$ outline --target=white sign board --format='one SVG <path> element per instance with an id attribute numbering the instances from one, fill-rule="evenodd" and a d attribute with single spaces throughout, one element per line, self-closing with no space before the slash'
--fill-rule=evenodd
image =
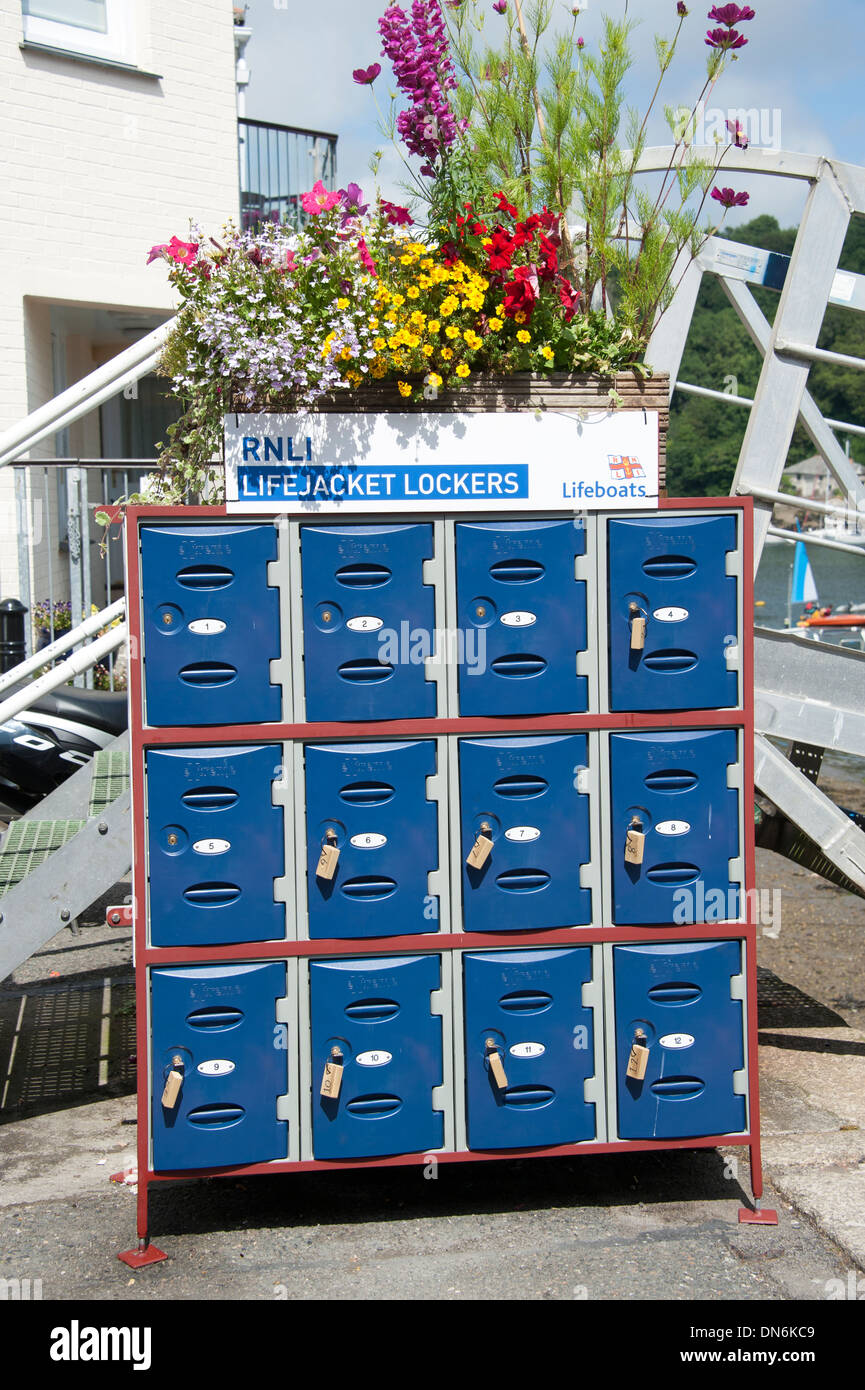
<path id="1" fill-rule="evenodd" d="M 225 417 L 226 497 L 229 512 L 359 513 L 542 510 L 566 511 L 647 509 L 658 504 L 658 411 L 629 410 L 593 411 L 543 411 L 447 413 L 233 414 Z"/>

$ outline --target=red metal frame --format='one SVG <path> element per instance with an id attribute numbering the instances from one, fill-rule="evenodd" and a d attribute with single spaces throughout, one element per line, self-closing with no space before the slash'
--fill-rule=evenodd
<path id="1" fill-rule="evenodd" d="M 138 1170 L 137 1222 L 139 1246 L 118 1256 L 135 1269 L 167 1257 L 148 1242 L 148 1191 L 151 1184 L 205 1176 L 234 1176 L 428 1164 L 429 1153 L 343 1161 L 284 1160 L 234 1167 L 157 1173 L 149 1168 L 150 1094 L 148 1080 L 148 968 L 153 965 L 396 953 L 436 953 L 465 949 L 658 940 L 658 934 L 699 939 L 740 939 L 746 944 L 746 999 L 749 1132 L 674 1140 L 619 1140 L 511 1150 L 434 1152 L 436 1162 L 479 1162 L 523 1158 L 748 1146 L 755 1209 L 740 1208 L 739 1220 L 773 1225 L 778 1215 L 756 1209 L 762 1190 L 757 1051 L 756 924 L 752 917 L 753 899 L 746 897 L 746 920 L 733 923 L 569 928 L 501 934 L 449 933 L 357 940 L 275 941 L 204 947 L 153 948 L 148 945 L 145 874 L 144 758 L 149 747 L 263 741 L 382 738 L 399 736 L 619 729 L 671 730 L 685 728 L 730 727 L 744 730 L 745 887 L 755 884 L 755 845 L 747 810 L 749 789 L 753 787 L 753 655 L 749 620 L 753 610 L 753 499 L 720 497 L 699 499 L 660 499 L 660 511 L 737 510 L 742 517 L 742 703 L 740 708 L 702 711 L 556 715 L 516 719 L 464 718 L 395 720 L 372 723 L 280 723 L 159 729 L 144 725 L 141 638 L 141 602 L 138 535 L 141 521 L 236 519 L 225 507 L 126 507 L 127 611 L 130 649 L 129 678 L 133 828 L 134 941 L 136 958 Z M 243 522 L 257 519 L 244 513 Z"/>

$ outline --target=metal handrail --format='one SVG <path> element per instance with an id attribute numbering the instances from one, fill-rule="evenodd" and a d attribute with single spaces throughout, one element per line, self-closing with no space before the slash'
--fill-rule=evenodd
<path id="1" fill-rule="evenodd" d="M 0 703 L 0 725 L 13 718 L 23 710 L 31 706 L 34 702 L 97 663 L 102 657 L 125 642 L 127 638 L 127 624 L 122 623 L 88 646 L 75 653 L 43 676 L 19 690 Z"/>
<path id="2" fill-rule="evenodd" d="M 0 676 L 0 691 L 15 685 L 68 649 L 125 614 L 126 604 L 125 596 L 98 613 L 93 614 L 76 627 L 65 632 L 53 642 Z M 96 664 L 97 656 L 88 666 Z"/>

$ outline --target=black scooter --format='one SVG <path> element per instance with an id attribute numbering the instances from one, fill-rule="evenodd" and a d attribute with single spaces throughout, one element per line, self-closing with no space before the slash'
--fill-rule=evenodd
<path id="1" fill-rule="evenodd" d="M 28 811 L 128 727 L 127 694 L 64 687 L 39 698 L 16 716 L 0 726 L 0 803 L 19 815 Z"/>

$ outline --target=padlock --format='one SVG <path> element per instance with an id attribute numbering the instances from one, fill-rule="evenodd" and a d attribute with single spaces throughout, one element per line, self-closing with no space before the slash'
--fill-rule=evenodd
<path id="1" fill-rule="evenodd" d="M 172 1058 L 172 1067 L 166 1080 L 161 1099 L 162 1106 L 167 1109 L 173 1109 L 177 1103 L 184 1078 L 182 1071 L 176 1069 L 183 1066 L 183 1058 L 178 1055 Z"/>
<path id="2" fill-rule="evenodd" d="M 630 651 L 640 651 L 644 649 L 647 629 L 647 622 L 638 605 L 632 601 L 629 606 L 630 636 Z"/>
<path id="3" fill-rule="evenodd" d="M 333 1100 L 337 1099 L 340 1092 L 343 1073 L 343 1055 L 339 1048 L 334 1046 L 331 1050 L 331 1057 L 325 1064 L 320 1091 L 322 1097 Z"/>
<path id="4" fill-rule="evenodd" d="M 340 851 L 336 844 L 337 837 L 336 833 L 332 828 L 328 828 L 326 835 L 327 843 L 322 846 L 321 853 L 316 868 L 316 877 L 325 880 L 331 881 L 336 871 Z"/>
<path id="5" fill-rule="evenodd" d="M 635 1032 L 634 1039 L 630 1053 L 626 1070 L 626 1076 L 633 1080 L 644 1080 L 646 1073 L 649 1053 L 649 1049 L 646 1043 L 646 1036 L 642 1029 L 637 1028 Z"/>
<path id="6" fill-rule="evenodd" d="M 486 861 L 490 854 L 493 846 L 491 835 L 491 826 L 485 820 L 481 826 L 480 831 L 466 859 L 467 866 L 477 869 L 480 869 Z"/>
<path id="7" fill-rule="evenodd" d="M 508 1083 L 503 1062 L 494 1038 L 487 1038 L 486 1043 L 486 1055 L 493 1078 L 498 1089 L 507 1089 Z"/>
<path id="8" fill-rule="evenodd" d="M 638 865 L 643 863 L 644 847 L 646 837 L 641 820 L 635 816 L 632 820 L 626 835 L 625 850 L 625 860 L 626 864 Z"/>

